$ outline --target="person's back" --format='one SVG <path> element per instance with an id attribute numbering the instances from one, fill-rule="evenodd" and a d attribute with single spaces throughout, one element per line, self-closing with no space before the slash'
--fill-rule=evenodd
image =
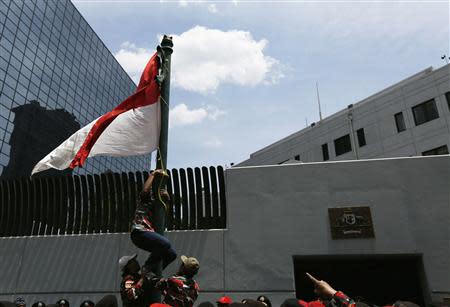
<path id="1" fill-rule="evenodd" d="M 184 276 L 174 275 L 166 280 L 166 284 L 163 291 L 163 295 L 164 297 L 163 302 L 173 307 L 192 307 L 198 296 L 198 292 L 199 288 L 197 283 L 194 279 Z"/>
<path id="2" fill-rule="evenodd" d="M 136 259 L 137 255 L 135 253 L 134 255 L 121 257 L 119 261 L 119 266 L 122 273 L 122 280 L 120 284 L 120 293 L 123 305 L 123 306 L 128 307 L 148 307 L 150 303 L 151 298 L 149 294 L 151 290 L 150 285 L 148 281 L 145 276 L 139 273 L 140 269 L 140 266 Z"/>
<path id="3" fill-rule="evenodd" d="M 193 278 L 197 273 L 199 268 L 199 264 L 198 260 L 192 257 L 181 256 L 182 263 L 177 274 L 165 279 L 160 279 L 155 286 L 162 291 L 163 299 L 163 303 L 175 307 L 192 307 L 198 296 L 199 287 L 197 282 Z"/>

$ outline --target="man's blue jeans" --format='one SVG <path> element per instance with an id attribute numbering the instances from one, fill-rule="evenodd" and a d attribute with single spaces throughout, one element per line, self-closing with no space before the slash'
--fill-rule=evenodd
<path id="1" fill-rule="evenodd" d="M 137 230 L 133 230 L 131 234 L 131 240 L 138 248 L 142 249 L 151 253 L 144 265 L 152 271 L 154 271 L 158 262 L 162 260 L 163 264 L 163 269 L 176 259 L 177 255 L 170 242 L 167 238 L 155 232 Z"/>

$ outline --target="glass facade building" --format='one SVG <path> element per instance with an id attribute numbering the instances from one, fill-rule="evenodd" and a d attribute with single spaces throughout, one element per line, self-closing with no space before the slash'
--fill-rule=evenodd
<path id="1" fill-rule="evenodd" d="M 79 128 L 112 109 L 135 90 L 136 86 L 114 57 L 79 12 L 69 0 L 27 0 L 22 1 L 0 0 L 0 176 L 6 177 L 29 176 L 32 168 L 35 164 Z M 116 172 L 142 170 L 150 167 L 150 155 L 124 158 L 104 157 L 89 158 L 83 168 L 74 170 L 74 173 L 101 173 L 107 171 Z"/>

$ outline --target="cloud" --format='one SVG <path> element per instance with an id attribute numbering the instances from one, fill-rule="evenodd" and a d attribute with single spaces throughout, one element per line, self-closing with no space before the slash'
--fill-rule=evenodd
<path id="1" fill-rule="evenodd" d="M 265 49 L 268 44 L 267 39 L 255 40 L 250 32 L 237 30 L 224 31 L 197 26 L 179 35 L 173 35 L 174 51 L 172 58 L 172 84 L 176 87 L 189 91 L 207 95 L 213 93 L 223 84 L 229 84 L 243 86 L 255 86 L 261 84 L 267 85 L 276 84 L 283 76 L 287 68 L 276 59 L 265 54 Z M 146 49 L 129 42 L 124 42 L 119 51 L 115 54 L 116 58 L 136 83 L 139 81 L 140 75 L 148 60 L 155 50 Z"/>
<path id="2" fill-rule="evenodd" d="M 226 111 L 222 110 L 215 106 L 209 105 L 208 105 L 205 107 L 208 113 L 208 118 L 214 121 L 216 120 L 223 115 L 226 114 Z"/>
<path id="3" fill-rule="evenodd" d="M 272 84 L 284 77 L 283 71 L 279 61 L 265 54 L 264 51 L 268 43 L 266 39 L 254 40 L 250 32 L 236 30 L 224 31 L 197 26 L 181 34 L 172 36 L 176 47 L 173 57 L 173 81 L 174 85 L 189 91 L 205 94 L 213 93 L 223 84 L 233 84 L 243 86 L 254 86 L 260 84 Z"/>
<path id="4" fill-rule="evenodd" d="M 212 13 L 217 13 L 218 11 L 217 6 L 216 8 L 216 4 L 209 4 L 208 7 L 208 11 Z"/>
<path id="5" fill-rule="evenodd" d="M 171 109 L 169 114 L 170 118 L 169 122 L 171 127 L 191 125 L 200 123 L 207 119 L 215 121 L 221 116 L 225 114 L 226 112 L 214 106 L 209 105 L 207 106 L 195 109 L 189 109 L 187 105 L 183 103 L 177 105 Z"/>
<path id="6" fill-rule="evenodd" d="M 328 35 L 328 39 L 339 41 L 357 41 L 368 40 L 379 43 L 390 45 L 392 40 L 404 40 L 407 36 L 416 42 L 419 35 L 430 38 L 442 33 L 448 33 L 449 27 L 448 16 L 449 2 L 427 1 L 364 1 L 360 2 L 350 1 L 330 2 L 325 5 L 319 5 L 312 3 L 304 4 L 300 17 L 294 9 L 286 18 L 286 22 L 296 19 L 296 30 L 303 31 L 313 29 L 318 33 Z M 341 14 L 335 12 L 346 12 Z"/>
<path id="7" fill-rule="evenodd" d="M 154 51 L 151 51 L 147 49 L 138 47 L 134 44 L 129 42 L 125 42 L 121 44 L 121 48 L 115 55 L 116 59 L 130 76 L 136 84 L 139 82 L 140 76 L 146 64 L 150 58 Z"/>
<path id="8" fill-rule="evenodd" d="M 222 141 L 218 138 L 216 137 L 212 137 L 204 142 L 203 145 L 206 147 L 214 148 L 218 148 L 222 146 L 223 145 Z"/>
<path id="9" fill-rule="evenodd" d="M 205 5 L 209 12 L 213 13 L 217 13 L 218 11 L 217 7 L 215 3 L 210 3 L 210 1 L 204 0 L 178 0 L 178 6 L 182 7 L 186 7 L 190 4 L 194 4 L 197 6 L 205 7 Z"/>

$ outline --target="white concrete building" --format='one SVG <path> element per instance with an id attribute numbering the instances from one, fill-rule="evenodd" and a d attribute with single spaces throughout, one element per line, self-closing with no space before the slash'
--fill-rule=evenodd
<path id="1" fill-rule="evenodd" d="M 250 155 L 249 159 L 242 162 L 238 166 L 248 166 L 282 164 L 290 161 L 315 162 L 331 160 L 370 159 L 376 158 L 414 156 L 438 154 L 448 154 L 450 145 L 450 65 L 446 65 L 438 69 L 428 68 L 377 93 L 355 104 L 350 104 L 347 108 L 278 141 Z"/>

